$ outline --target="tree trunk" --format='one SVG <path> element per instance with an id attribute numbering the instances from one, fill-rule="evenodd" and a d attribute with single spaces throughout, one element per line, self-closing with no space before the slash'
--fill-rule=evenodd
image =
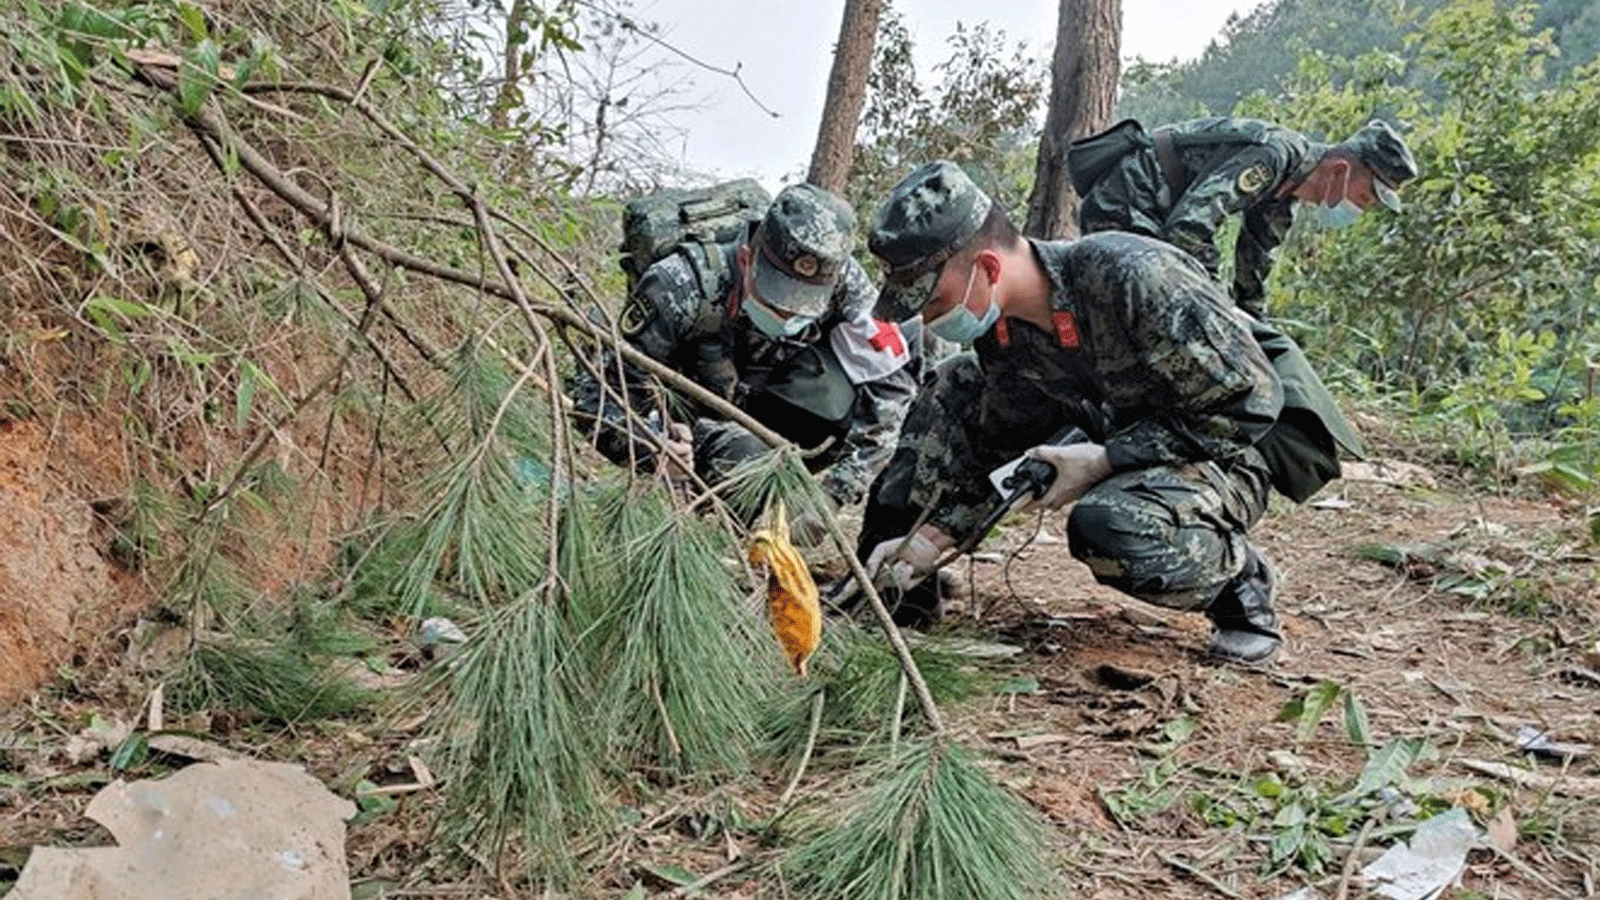
<path id="1" fill-rule="evenodd" d="M 1052 61 L 1052 84 L 1048 112 L 1038 154 L 1034 187 L 1030 197 L 1025 234 L 1048 239 L 1077 237 L 1076 218 L 1078 199 L 1070 183 L 1066 152 L 1071 141 L 1110 126 L 1120 71 L 1121 0 L 1060 0 L 1057 38 Z"/>
<path id="2" fill-rule="evenodd" d="M 852 165 L 855 136 L 864 105 L 867 85 L 883 0 L 846 0 L 823 112 L 807 179 L 812 184 L 842 194 Z"/>
<path id="3" fill-rule="evenodd" d="M 523 59 L 524 47 L 528 44 L 527 0 L 513 0 L 505 20 L 505 40 L 503 80 L 491 112 L 491 126 L 503 130 L 508 124 L 510 111 L 522 103 L 520 83 L 523 77 Z"/>

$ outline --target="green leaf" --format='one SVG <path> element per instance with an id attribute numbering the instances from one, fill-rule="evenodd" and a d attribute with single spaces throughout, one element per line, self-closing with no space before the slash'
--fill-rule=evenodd
<path id="1" fill-rule="evenodd" d="M 149 749 L 147 736 L 142 733 L 133 733 L 119 743 L 110 756 L 109 765 L 112 772 L 117 773 L 139 766 L 148 759 Z"/>
<path id="2" fill-rule="evenodd" d="M 247 360 L 241 362 L 240 380 L 235 403 L 235 429 L 242 432 L 248 424 L 253 407 L 253 401 L 260 379 L 260 370 L 253 364 Z"/>
<path id="3" fill-rule="evenodd" d="M 101 295 L 93 296 L 86 304 L 85 308 L 86 312 L 95 311 L 102 311 L 133 319 L 144 318 L 152 315 L 152 310 L 146 304 L 109 295 Z"/>
<path id="4" fill-rule="evenodd" d="M 698 880 L 699 876 L 680 866 L 674 865 L 663 865 L 661 866 L 644 866 L 645 870 L 655 877 L 665 882 L 680 886 L 690 884 Z"/>
<path id="5" fill-rule="evenodd" d="M 1364 708 L 1354 693 L 1350 691 L 1344 691 L 1344 722 L 1347 734 L 1352 742 L 1363 747 L 1370 745 L 1371 739 L 1369 723 Z"/>
<path id="6" fill-rule="evenodd" d="M 74 3 L 64 7 L 61 14 L 60 23 L 62 31 L 76 35 L 114 40 L 128 39 L 134 35 L 123 22 L 96 8 L 80 4 Z"/>
<path id="7" fill-rule="evenodd" d="M 1396 738 L 1371 755 L 1351 793 L 1357 797 L 1367 796 L 1386 786 L 1400 783 L 1403 779 L 1407 768 L 1427 751 L 1429 745 L 1421 739 L 1411 738 Z"/>
<path id="8" fill-rule="evenodd" d="M 177 13 L 181 22 L 187 27 L 192 37 L 197 41 L 204 41 L 208 33 L 204 14 L 197 6 L 187 3 L 180 3 L 177 8 Z"/>
<path id="9" fill-rule="evenodd" d="M 1315 730 L 1319 722 L 1341 693 L 1341 688 L 1336 684 L 1324 681 L 1312 688 L 1304 697 L 1291 700 L 1282 707 L 1274 720 L 1280 722 L 1297 721 L 1296 735 L 1297 741 L 1302 742 L 1308 739 Z"/>
<path id="10" fill-rule="evenodd" d="M 1162 733 L 1164 738 L 1173 745 L 1181 744 L 1193 735 L 1198 728 L 1198 723 L 1194 718 L 1187 716 L 1181 716 L 1166 723 L 1163 727 Z"/>
<path id="11" fill-rule="evenodd" d="M 182 110 L 186 116 L 193 116 L 212 94 L 218 82 L 218 73 L 220 66 L 220 50 L 213 41 L 205 40 L 184 54 L 178 73 L 178 96 Z"/>
<path id="12" fill-rule="evenodd" d="M 995 688 L 995 693 L 1002 694 L 1030 694 L 1039 692 L 1040 684 L 1036 678 L 1028 677 L 1014 677 L 1002 683 Z"/>

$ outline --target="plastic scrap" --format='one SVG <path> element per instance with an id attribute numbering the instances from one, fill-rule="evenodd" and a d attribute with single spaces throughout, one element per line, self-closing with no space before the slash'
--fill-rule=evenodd
<path id="1" fill-rule="evenodd" d="M 1419 824 L 1409 843 L 1396 844 L 1362 870 L 1362 874 L 1373 881 L 1374 892 L 1391 900 L 1430 900 L 1437 897 L 1458 878 L 1464 868 L 1468 852 L 1480 839 L 1479 831 L 1464 808 L 1454 807 Z"/>
<path id="2" fill-rule="evenodd" d="M 1562 762 L 1572 762 L 1589 754 L 1591 749 L 1588 745 L 1553 741 L 1545 731 L 1530 725 L 1522 725 L 1518 730 L 1516 737 L 1517 748 L 1536 757 Z"/>

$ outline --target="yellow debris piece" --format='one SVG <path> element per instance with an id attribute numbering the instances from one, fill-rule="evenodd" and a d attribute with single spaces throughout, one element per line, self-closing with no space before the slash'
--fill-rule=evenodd
<path id="1" fill-rule="evenodd" d="M 768 570 L 768 612 L 772 628 L 789 661 L 800 677 L 806 676 L 806 662 L 821 642 L 822 615 L 817 588 L 804 560 L 789 540 L 787 521 L 780 503 L 771 519 L 774 525 L 752 534 L 747 556 L 752 564 L 765 564 Z"/>

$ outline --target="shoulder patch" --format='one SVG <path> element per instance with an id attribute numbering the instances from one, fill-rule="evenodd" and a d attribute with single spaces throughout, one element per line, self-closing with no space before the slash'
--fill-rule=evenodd
<path id="1" fill-rule="evenodd" d="M 830 344 L 850 381 L 857 385 L 883 378 L 903 368 L 911 357 L 903 333 L 896 324 L 864 317 L 856 320 L 843 322 L 832 329 L 829 335 Z"/>
<path id="2" fill-rule="evenodd" d="M 655 316 L 655 308 L 640 296 L 636 295 L 629 298 L 624 307 L 619 323 L 620 332 L 626 337 L 635 337 L 648 325 L 652 322 Z"/>
<path id="3" fill-rule="evenodd" d="M 1271 178 L 1271 171 L 1265 163 L 1255 163 L 1245 168 L 1239 175 L 1237 181 L 1237 187 L 1240 192 L 1246 194 L 1255 194 L 1267 186 Z"/>

